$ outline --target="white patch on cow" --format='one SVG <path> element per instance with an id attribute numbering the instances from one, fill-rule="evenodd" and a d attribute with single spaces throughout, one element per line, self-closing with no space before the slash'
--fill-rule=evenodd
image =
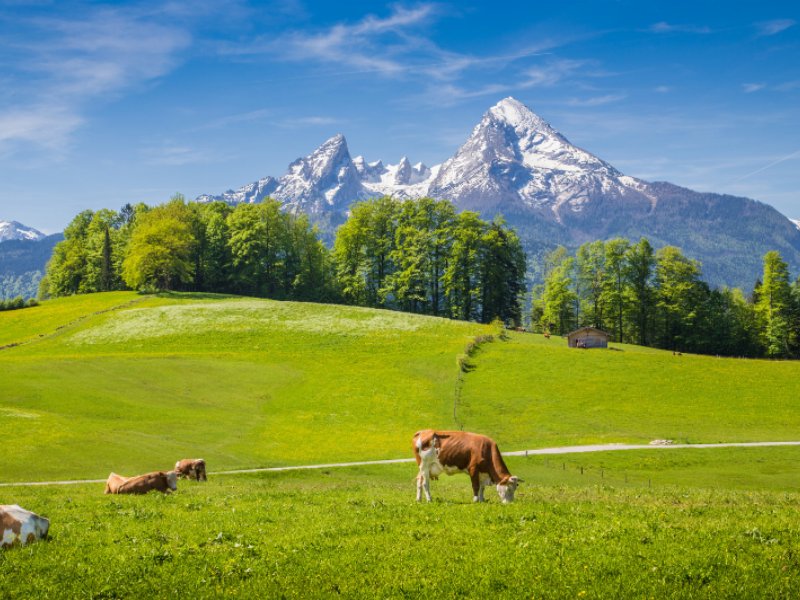
<path id="1" fill-rule="evenodd" d="M 9 546 L 13 544 L 17 538 L 16 534 L 10 529 L 3 530 L 2 540 L 0 542 L 0 546 Z"/>
<path id="2" fill-rule="evenodd" d="M 175 491 L 177 490 L 177 473 L 174 471 L 168 471 L 166 475 L 168 486 L 169 489 Z"/>
<path id="3" fill-rule="evenodd" d="M 508 484 L 497 484 L 497 492 L 503 504 L 514 502 L 514 495 L 520 481 L 517 476 L 513 476 L 508 479 Z"/>
<path id="4" fill-rule="evenodd" d="M 27 544 L 32 533 L 34 539 L 39 539 L 46 537 L 49 527 L 49 520 L 36 514 L 26 510 L 17 505 L 0 505 L 0 509 L 20 524 L 20 535 L 15 534 L 10 528 L 3 531 L 2 539 L 0 546 L 13 545 L 17 540 L 23 545 Z"/>

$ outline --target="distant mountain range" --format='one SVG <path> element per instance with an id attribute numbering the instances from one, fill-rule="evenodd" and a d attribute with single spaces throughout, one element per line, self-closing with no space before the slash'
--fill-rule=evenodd
<path id="1" fill-rule="evenodd" d="M 488 219 L 500 212 L 519 233 L 530 256 L 537 257 L 560 243 L 573 248 L 587 241 L 622 236 L 634 240 L 646 235 L 656 247 L 669 244 L 681 247 L 685 254 L 702 262 L 706 281 L 751 289 L 761 270 L 762 254 L 778 249 L 796 274 L 800 268 L 800 227 L 770 206 L 747 198 L 694 191 L 664 182 L 652 183 L 624 175 L 607 162 L 575 146 L 534 112 L 513 98 L 507 98 L 490 108 L 455 155 L 440 165 L 411 164 L 404 156 L 397 165 L 366 161 L 362 156 L 351 158 L 344 135 L 333 136 L 307 157 L 295 160 L 281 178 L 268 177 L 219 195 L 201 195 L 197 201 L 258 202 L 269 196 L 282 202 L 288 211 L 307 213 L 331 240 L 335 226 L 344 221 L 352 201 L 384 195 L 406 198 L 429 197 L 451 200 L 461 210 L 475 210 Z"/>
<path id="2" fill-rule="evenodd" d="M 768 250 L 778 250 L 788 263 L 794 276 L 800 275 L 800 220 L 790 220 L 768 205 L 747 198 L 694 191 L 664 182 L 652 183 L 624 175 L 607 162 L 575 146 L 532 111 L 513 98 L 506 98 L 489 109 L 457 152 L 442 164 L 431 167 L 402 158 L 398 163 L 368 162 L 361 156 L 351 157 L 344 135 L 333 136 L 307 157 L 296 159 L 281 178 L 267 177 L 219 195 L 200 195 L 198 202 L 221 200 L 231 204 L 259 202 L 268 196 L 281 201 L 288 212 L 308 214 L 329 242 L 354 201 L 385 195 L 403 198 L 431 197 L 451 200 L 460 210 L 475 210 L 488 219 L 500 212 L 519 233 L 531 260 L 531 271 L 535 278 L 540 256 L 560 243 L 572 249 L 587 241 L 622 236 L 634 240 L 646 235 L 656 247 L 669 244 L 681 247 L 685 255 L 702 261 L 704 278 L 712 284 L 735 286 L 749 291 L 760 274 L 762 257 Z M 53 247 L 63 236 L 49 236 L 15 221 L 0 221 L 0 297 L 15 296 L 20 289 L 33 296 Z"/>
<path id="3" fill-rule="evenodd" d="M 16 221 L 4 221 L 0 220 L 0 242 L 15 240 L 24 240 L 37 241 L 43 239 L 46 235 L 39 231 L 31 227 L 26 226 Z"/>
<path id="4" fill-rule="evenodd" d="M 30 298 L 36 297 L 40 280 L 56 243 L 64 239 L 63 234 L 46 235 L 34 229 L 13 221 L 0 221 L 0 299 L 8 299 L 17 297 Z"/>

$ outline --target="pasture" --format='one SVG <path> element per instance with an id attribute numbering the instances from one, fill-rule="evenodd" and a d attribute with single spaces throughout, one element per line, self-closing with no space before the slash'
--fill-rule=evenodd
<path id="1" fill-rule="evenodd" d="M 171 467 L 177 458 L 203 456 L 209 464 L 209 483 L 182 482 L 174 496 L 103 497 L 101 484 L 36 487 L 0 487 L 0 503 L 18 503 L 52 519 L 51 541 L 0 553 L 0 587 L 3 597 L 259 596 L 264 597 L 418 597 L 423 594 L 510 597 L 796 597 L 800 591 L 797 505 L 800 495 L 800 448 L 662 450 L 508 459 L 510 470 L 525 479 L 514 505 L 501 506 L 491 488 L 486 505 L 472 506 L 468 478 L 459 475 L 432 483 L 433 504 L 414 503 L 414 464 L 214 477 L 214 470 L 410 457 L 410 436 L 420 428 L 463 428 L 492 435 L 504 450 L 606 442 L 646 443 L 659 437 L 682 442 L 786 441 L 799 439 L 800 363 L 683 356 L 623 344 L 610 351 L 569 350 L 563 340 L 521 333 L 485 344 L 471 357 L 472 370 L 459 376 L 457 358 L 476 336 L 495 333 L 487 326 L 369 309 L 191 294 L 147 296 L 121 292 L 56 300 L 0 317 L 0 437 L 0 482 L 104 477 L 112 470 L 126 475 Z"/>
<path id="2" fill-rule="evenodd" d="M 800 459 L 800 449 L 737 449 L 723 452 L 678 450 L 619 453 L 612 460 L 635 464 L 647 461 L 661 473 L 656 484 L 598 484 L 599 479 L 532 458 L 509 458 L 510 470 L 526 479 L 514 504 L 501 506 L 492 490 L 483 506 L 471 503 L 468 477 L 456 475 L 433 483 L 433 504 L 414 503 L 414 464 L 212 477 L 207 483 L 182 482 L 173 496 L 102 496 L 102 484 L 2 489 L 50 516 L 54 526 L 51 540 L 0 554 L 0 582 L 4 597 L 246 597 L 403 597 L 596 598 L 655 597 L 660 598 L 795 597 L 800 589 L 798 493 L 783 491 L 788 479 L 786 472 L 758 481 L 765 489 L 750 491 L 692 474 L 693 452 L 700 452 L 707 472 L 737 464 L 746 473 L 758 468 L 760 459 L 778 456 L 785 466 Z M 661 480 L 686 480 L 684 485 L 661 484 Z M 602 462 L 610 459 L 610 453 L 593 457 Z"/>

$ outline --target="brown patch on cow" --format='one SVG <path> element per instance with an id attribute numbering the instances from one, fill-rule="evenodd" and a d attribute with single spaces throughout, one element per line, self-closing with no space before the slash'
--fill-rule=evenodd
<path id="1" fill-rule="evenodd" d="M 35 534 L 36 533 L 30 532 L 27 537 L 26 544 L 30 544 L 36 541 L 38 539 L 37 538 Z"/>
<path id="2" fill-rule="evenodd" d="M 21 532 L 21 523 L 5 511 L 0 511 L 0 525 L 2 525 L 2 531 L 11 530 L 15 535 L 19 536 Z"/>
<path id="3" fill-rule="evenodd" d="M 119 485 L 115 493 L 120 494 L 145 494 L 154 490 L 164 493 L 169 493 L 172 491 L 169 484 L 168 474 L 162 471 L 158 471 L 134 477 L 129 478 L 123 483 Z"/>

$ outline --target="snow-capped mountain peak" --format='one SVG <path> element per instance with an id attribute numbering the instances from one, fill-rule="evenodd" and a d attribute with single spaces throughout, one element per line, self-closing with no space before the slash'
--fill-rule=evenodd
<path id="1" fill-rule="evenodd" d="M 533 131 L 537 130 L 545 133 L 559 135 L 550 125 L 525 105 L 512 97 L 507 97 L 489 109 L 487 114 L 496 119 L 504 122 L 518 130 L 529 131 Z"/>
<path id="2" fill-rule="evenodd" d="M 46 237 L 43 233 L 33 228 L 24 225 L 16 221 L 0 221 L 0 242 L 14 240 L 24 240 L 37 241 Z"/>
<path id="3" fill-rule="evenodd" d="M 800 219 L 788 219 L 798 228 L 796 229 L 800 230 Z"/>
<path id="4" fill-rule="evenodd" d="M 593 198 L 609 194 L 643 196 L 643 191 L 631 187 L 630 183 L 638 184 L 637 180 L 621 181 L 622 174 L 606 162 L 575 146 L 539 116 L 514 98 L 506 98 L 488 110 L 465 143 L 452 158 L 445 162 L 430 187 L 430 196 L 454 199 L 461 207 L 482 211 L 493 210 L 516 211 L 528 209 L 551 211 L 551 217 L 560 223 L 568 211 L 575 213 L 583 211 Z"/>

